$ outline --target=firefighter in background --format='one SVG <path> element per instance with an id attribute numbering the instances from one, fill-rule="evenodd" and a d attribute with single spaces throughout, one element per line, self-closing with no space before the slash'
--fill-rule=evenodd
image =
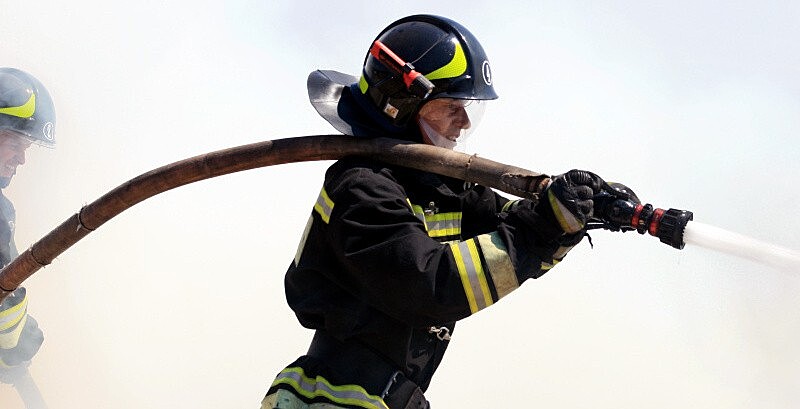
<path id="1" fill-rule="evenodd" d="M 25 163 L 25 152 L 33 144 L 51 147 L 55 145 L 54 135 L 55 113 L 52 100 L 48 92 L 36 78 L 20 70 L 12 68 L 0 68 L 0 189 L 7 187 L 15 174 L 17 167 Z M 31 360 L 42 344 L 44 337 L 34 318 L 27 314 L 28 300 L 25 288 L 20 287 L 3 300 L 0 306 L 0 382 L 12 383 L 25 372 Z M 0 266 L 5 266 L 19 254 L 14 241 L 15 210 L 10 200 L 0 190 Z"/>
<path id="2" fill-rule="evenodd" d="M 279 372 L 262 402 L 262 409 L 318 407 L 416 409 L 430 408 L 424 394 L 446 350 L 456 322 L 494 304 L 530 278 L 538 278 L 560 261 L 585 235 L 585 222 L 593 215 L 592 199 L 604 181 L 590 172 L 574 170 L 553 178 L 541 201 L 510 200 L 485 187 L 434 174 L 360 158 L 345 158 L 333 164 L 326 172 L 324 183 L 285 279 L 286 299 L 302 325 L 316 331 L 308 352 Z M 497 99 L 489 62 L 479 42 L 465 27 L 449 19 L 426 14 L 402 18 L 384 29 L 369 48 L 360 78 L 333 71 L 314 71 L 308 78 L 309 97 L 317 112 L 343 134 L 367 137 L 390 137 L 452 149 L 476 126 L 487 100 Z M 434 87 L 420 92 L 413 82 L 422 74 Z"/>

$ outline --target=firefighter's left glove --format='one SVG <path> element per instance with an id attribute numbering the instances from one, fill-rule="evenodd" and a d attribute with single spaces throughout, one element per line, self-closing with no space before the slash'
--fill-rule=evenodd
<path id="1" fill-rule="evenodd" d="M 605 183 L 602 178 L 591 172 L 580 170 L 572 170 L 566 173 L 551 178 L 551 182 L 545 190 L 541 206 L 545 213 L 550 213 L 561 229 L 568 235 L 572 235 L 583 232 L 587 223 L 593 216 L 594 205 L 593 196 L 601 191 Z"/>
<path id="2" fill-rule="evenodd" d="M 15 368 L 26 367 L 42 345 L 44 337 L 35 320 L 27 314 L 28 301 L 25 289 L 19 288 L 9 295 L 0 305 L 0 374 L 14 372 Z M 6 380 L 4 376 L 0 376 L 0 381 Z"/>

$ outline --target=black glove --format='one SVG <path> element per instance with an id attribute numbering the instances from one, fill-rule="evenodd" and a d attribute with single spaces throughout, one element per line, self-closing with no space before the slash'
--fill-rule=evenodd
<path id="1" fill-rule="evenodd" d="M 608 182 L 607 187 L 613 190 L 612 195 L 613 195 L 626 200 L 629 200 L 637 204 L 641 204 L 641 201 L 632 189 L 625 185 L 621 183 L 615 182 Z"/>
<path id="2" fill-rule="evenodd" d="M 594 211 L 593 196 L 601 191 L 605 183 L 602 178 L 591 172 L 579 170 L 572 170 L 564 174 L 552 177 L 550 185 L 545 190 L 545 196 L 542 201 L 543 213 L 549 212 L 560 227 L 562 231 L 570 235 L 583 231 L 588 221 L 593 217 Z"/>
<path id="3" fill-rule="evenodd" d="M 19 288 L 9 295 L 0 305 L 0 371 L 7 371 L 17 367 L 26 365 L 38 351 L 43 342 L 44 337 L 35 320 L 27 314 L 27 307 L 28 303 L 25 288 Z"/>

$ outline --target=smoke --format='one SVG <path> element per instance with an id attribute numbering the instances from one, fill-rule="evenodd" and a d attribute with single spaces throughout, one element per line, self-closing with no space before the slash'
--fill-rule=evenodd
<path id="1" fill-rule="evenodd" d="M 59 143 L 55 150 L 32 148 L 6 192 L 17 208 L 17 245 L 22 250 L 100 195 L 143 172 L 187 157 L 250 142 L 334 131 L 309 106 L 305 89 L 306 74 L 322 67 L 355 74 L 376 32 L 393 19 L 422 11 L 449 16 L 468 26 L 488 51 L 498 93 L 470 141 L 470 149 L 489 159 L 551 174 L 582 167 L 629 186 L 648 204 L 692 210 L 698 221 L 789 248 L 800 248 L 792 207 L 800 198 L 792 179 L 800 173 L 798 47 L 800 11 L 794 1 L 739 2 L 723 8 L 711 3 L 531 2 L 514 8 L 446 2 L 353 3 L 241 2 L 140 2 L 130 5 L 95 1 L 49 2 L 4 2 L 0 23 L 3 65 L 26 68 L 46 85 L 57 103 Z M 88 236 L 26 282 L 31 312 L 45 332 L 45 342 L 30 369 L 51 409 L 104 408 L 256 408 L 276 373 L 307 349 L 311 333 L 300 327 L 284 299 L 282 280 L 318 193 L 327 163 L 306 163 L 252 171 L 186 186 L 140 203 Z M 553 407 L 634 408 L 712 407 L 790 409 L 800 403 L 798 280 L 734 250 L 717 251 L 703 246 L 720 235 L 698 236 L 701 226 L 691 221 L 687 247 L 679 252 L 646 235 L 593 232 L 594 248 L 583 242 L 557 268 L 457 326 L 446 358 L 427 393 L 434 407 L 546 406 Z M 14 389 L 0 384 L 0 409 L 21 409 Z M 464 393 L 491 389 L 491 394 Z"/>

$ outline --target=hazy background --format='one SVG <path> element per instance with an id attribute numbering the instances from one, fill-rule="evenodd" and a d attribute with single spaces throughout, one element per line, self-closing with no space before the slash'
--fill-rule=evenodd
<path id="1" fill-rule="evenodd" d="M 0 66 L 15 66 L 34 74 L 50 89 L 58 108 L 57 149 L 34 147 L 6 193 L 18 206 L 17 245 L 23 250 L 88 203 L 127 180 L 156 167 L 205 152 L 262 140 L 334 132 L 307 103 L 306 74 L 322 67 L 357 74 L 371 40 L 384 27 L 401 16 L 422 12 L 446 15 L 464 24 L 480 39 L 491 60 L 499 100 L 491 103 L 469 149 L 490 159 L 552 174 L 582 167 L 633 187 L 646 203 L 694 210 L 696 220 L 800 250 L 797 211 L 800 168 L 800 3 L 793 1 L 544 1 L 511 3 L 479 1 L 330 2 L 264 1 L 0 1 Z M 256 408 L 276 373 L 306 350 L 310 337 L 285 304 L 282 282 L 329 162 L 277 166 L 200 182 L 148 199 L 102 226 L 27 281 L 32 312 L 47 336 L 31 370 L 51 408 Z M 462 322 L 427 395 L 435 408 L 539 407 L 558 408 L 797 408 L 800 402 L 800 277 L 697 247 L 677 251 L 646 235 L 597 232 L 554 271 L 524 286 L 492 308 Z M 14 389 L 0 384 L 0 408 L 22 407 Z"/>

